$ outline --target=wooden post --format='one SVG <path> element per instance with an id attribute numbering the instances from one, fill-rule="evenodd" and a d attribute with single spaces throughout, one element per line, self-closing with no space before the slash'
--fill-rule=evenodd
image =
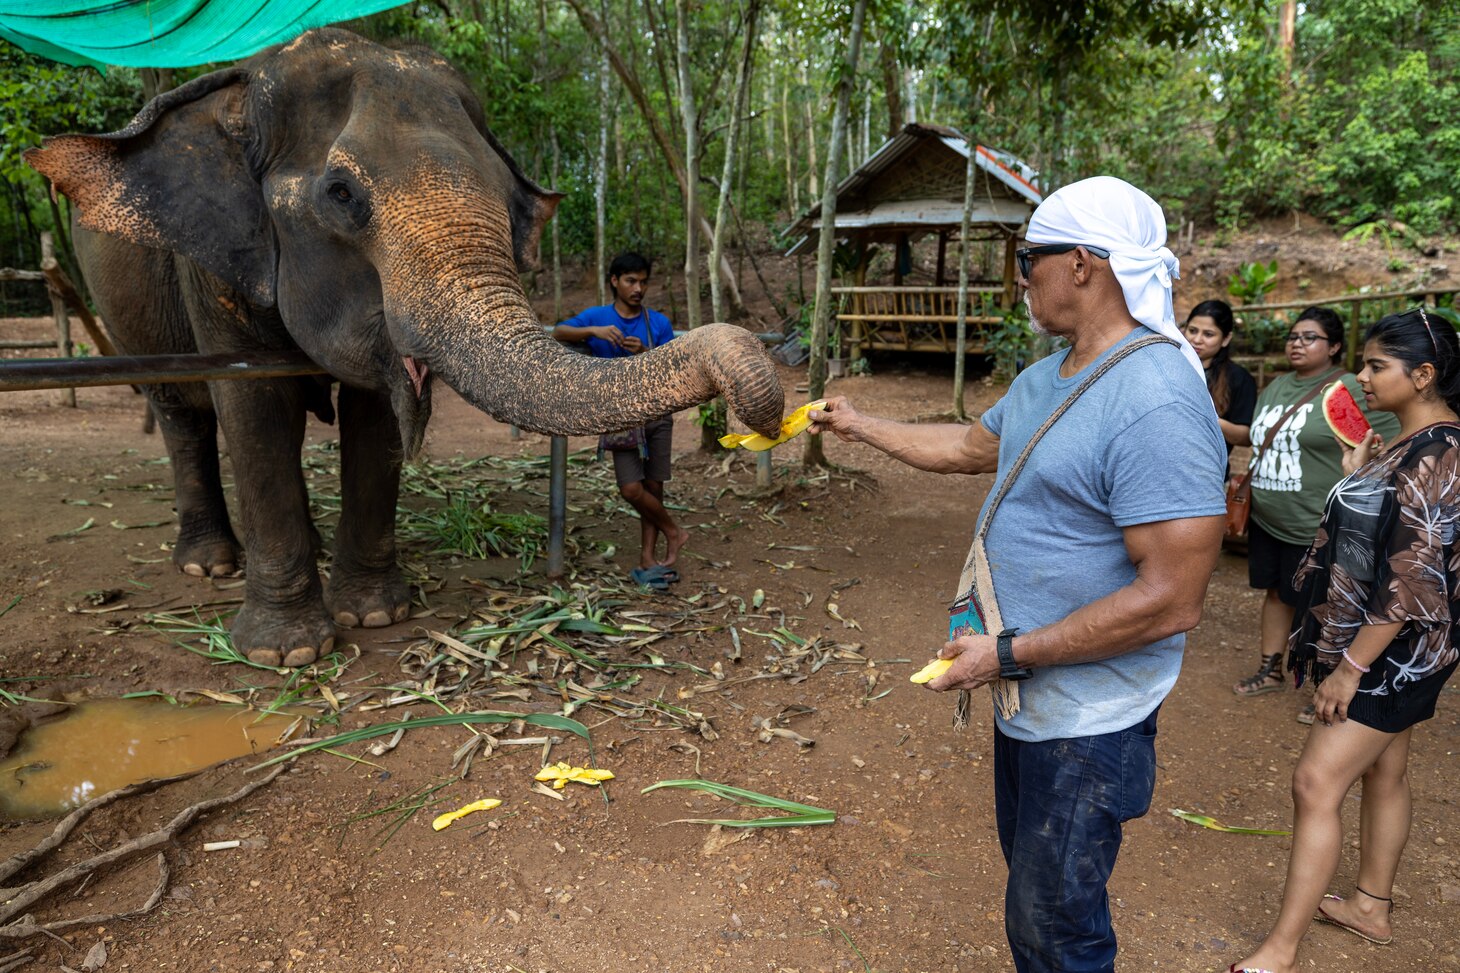
<path id="1" fill-rule="evenodd" d="M 1015 252 L 1017 248 L 1017 235 L 1011 232 L 1006 239 L 1003 284 L 1004 290 L 1000 305 L 1006 310 L 1013 309 L 1015 302 L 1016 278 L 1016 263 Z"/>
<path id="2" fill-rule="evenodd" d="M 940 231 L 938 235 L 938 243 L 935 282 L 935 286 L 941 287 L 945 285 L 945 272 L 948 235 L 947 231 Z"/>
<path id="3" fill-rule="evenodd" d="M 56 328 L 58 357 L 69 358 L 74 354 L 70 332 L 70 321 L 65 303 L 57 289 L 48 282 L 47 291 L 51 304 Z M 40 237 L 43 268 L 47 263 L 56 264 L 52 235 L 48 232 L 41 232 Z M 69 387 L 61 390 L 61 405 L 74 408 L 78 405 L 74 387 Z"/>
<path id="4" fill-rule="evenodd" d="M 1349 332 L 1346 353 L 1346 368 L 1353 373 L 1358 360 L 1359 350 L 1358 346 L 1360 331 L 1360 301 L 1356 299 L 1350 301 L 1350 313 Z"/>
<path id="5" fill-rule="evenodd" d="M 908 234 L 904 232 L 899 232 L 895 235 L 894 244 L 893 267 L 894 277 L 893 282 L 894 286 L 900 286 L 904 283 L 902 270 L 901 257 L 904 247 L 908 241 Z"/>
<path id="6" fill-rule="evenodd" d="M 860 318 L 852 323 L 850 356 L 852 360 L 859 360 L 863 354 L 863 346 L 866 339 L 867 322 L 859 319 L 866 313 L 866 296 L 858 293 L 853 295 L 850 303 L 853 313 Z M 868 259 L 867 254 L 867 243 L 865 237 L 858 237 L 857 252 L 858 263 L 853 276 L 854 285 L 859 288 L 865 286 Z"/>

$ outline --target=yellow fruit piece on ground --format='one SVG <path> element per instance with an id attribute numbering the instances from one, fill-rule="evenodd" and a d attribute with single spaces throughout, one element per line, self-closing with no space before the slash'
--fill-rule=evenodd
<path id="1" fill-rule="evenodd" d="M 552 780 L 554 789 L 563 789 L 569 781 L 574 781 L 595 787 L 602 781 L 614 779 L 614 774 L 610 771 L 603 769 L 575 767 L 564 761 L 542 768 L 535 776 L 536 780 L 544 782 Z"/>
<path id="2" fill-rule="evenodd" d="M 440 831 L 459 819 L 477 811 L 491 810 L 501 805 L 502 801 L 498 799 L 481 799 L 454 811 L 440 815 L 433 820 L 432 824 L 433 830 Z"/>
<path id="3" fill-rule="evenodd" d="M 943 659 L 939 658 L 932 661 L 910 677 L 911 683 L 924 684 L 945 674 L 952 667 L 953 659 Z"/>
<path id="4" fill-rule="evenodd" d="M 754 451 L 763 451 L 785 442 L 805 431 L 811 423 L 810 415 L 811 411 L 823 411 L 826 406 L 826 400 L 816 400 L 799 408 L 783 419 L 778 438 L 771 439 L 757 433 L 749 434 L 728 434 L 719 438 L 719 443 L 726 448 L 743 448 Z"/>

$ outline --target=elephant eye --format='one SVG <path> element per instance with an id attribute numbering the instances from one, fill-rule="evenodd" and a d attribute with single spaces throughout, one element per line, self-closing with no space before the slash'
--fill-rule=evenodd
<path id="1" fill-rule="evenodd" d="M 342 182 L 334 182 L 329 186 L 327 191 L 329 196 L 340 202 L 350 202 L 353 197 L 347 185 Z"/>

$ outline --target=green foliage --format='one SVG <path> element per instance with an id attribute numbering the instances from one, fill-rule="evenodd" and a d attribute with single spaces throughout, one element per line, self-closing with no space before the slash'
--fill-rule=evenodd
<path id="1" fill-rule="evenodd" d="M 994 364 L 994 378 L 1000 381 L 1011 381 L 1021 368 L 1039 357 L 1040 338 L 1031 330 L 1027 309 L 1022 302 L 1006 313 L 995 308 L 987 305 L 980 313 L 1000 316 L 1000 322 L 989 329 L 985 338 L 985 354 L 992 357 Z"/>
<path id="2" fill-rule="evenodd" d="M 1242 304 L 1260 303 L 1263 297 L 1276 287 L 1277 280 L 1277 262 L 1275 260 L 1265 265 L 1260 262 L 1245 263 L 1229 278 L 1228 293 Z"/>

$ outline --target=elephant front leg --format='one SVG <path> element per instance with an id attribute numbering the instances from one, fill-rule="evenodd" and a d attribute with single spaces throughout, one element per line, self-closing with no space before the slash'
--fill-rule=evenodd
<path id="1" fill-rule="evenodd" d="M 174 475 L 175 507 L 178 519 L 178 537 L 174 545 L 173 560 L 178 569 L 189 575 L 221 577 L 236 574 L 240 562 L 241 547 L 231 527 L 220 481 L 216 418 L 210 408 L 198 407 L 183 400 L 172 386 L 152 386 L 147 391 L 167 447 Z"/>
<path id="2" fill-rule="evenodd" d="M 236 493 L 247 560 L 245 603 L 231 626 L 232 644 L 252 661 L 265 665 L 304 666 L 333 650 L 335 628 L 324 606 L 322 587 L 315 562 L 316 540 L 308 510 L 308 497 L 300 463 L 305 413 L 303 399 L 296 381 L 259 380 L 212 383 L 211 388 L 234 468 Z"/>
<path id="3" fill-rule="evenodd" d="M 385 395 L 342 385 L 339 392 L 342 507 L 328 589 L 328 604 L 335 620 L 342 627 L 380 627 L 404 620 L 409 614 L 410 594 L 399 569 L 395 539 L 395 519 L 402 455 L 396 418 Z"/>

